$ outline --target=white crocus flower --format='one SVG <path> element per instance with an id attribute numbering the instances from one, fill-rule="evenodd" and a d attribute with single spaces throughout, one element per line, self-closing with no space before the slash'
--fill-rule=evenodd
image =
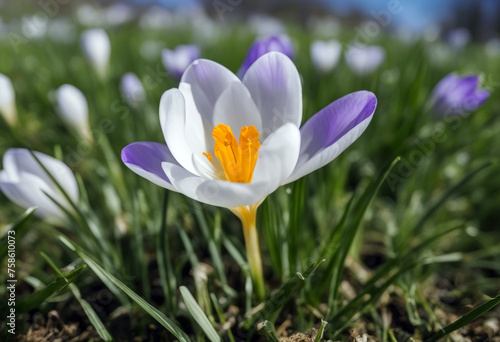
<path id="1" fill-rule="evenodd" d="M 378 46 L 369 46 L 360 44 L 356 44 L 348 48 L 345 54 L 345 59 L 347 64 L 353 72 L 361 76 L 364 76 L 370 74 L 382 64 L 385 59 L 385 51 L 382 47 Z"/>
<path id="2" fill-rule="evenodd" d="M 257 209 L 264 199 L 281 185 L 290 183 L 310 173 L 332 161 L 360 136 L 369 124 L 376 107 L 376 97 L 368 91 L 359 91 L 340 98 L 314 115 L 302 127 L 302 87 L 298 71 L 292 61 L 282 53 L 270 52 L 256 60 L 241 79 L 223 66 L 208 60 L 198 60 L 192 63 L 182 76 L 178 89 L 171 89 L 165 92 L 160 101 L 160 124 L 163 131 L 166 144 L 154 142 L 137 142 L 129 145 L 122 150 L 122 161 L 133 171 L 158 185 L 183 194 L 195 200 L 208 204 L 229 208 L 242 222 L 250 270 L 258 297 L 263 298 L 265 293 L 256 225 Z"/>
<path id="3" fill-rule="evenodd" d="M 102 29 L 91 29 L 82 33 L 81 38 L 81 47 L 86 58 L 95 70 L 99 77 L 105 78 L 107 74 L 111 50 L 110 40 L 106 32 Z"/>
<path id="4" fill-rule="evenodd" d="M 56 97 L 58 113 L 64 122 L 73 129 L 81 136 L 86 139 L 91 139 L 88 117 L 88 106 L 87 101 L 83 93 L 78 89 L 72 85 L 68 84 L 64 84 L 57 90 Z"/>
<path id="5" fill-rule="evenodd" d="M 6 76 L 0 73 L 0 113 L 8 124 L 12 126 L 16 124 L 17 120 L 17 111 L 15 101 L 15 92 L 11 80 Z"/>
<path id="6" fill-rule="evenodd" d="M 27 208 L 37 206 L 36 215 L 59 223 L 66 221 L 66 216 L 64 212 L 54 201 L 64 208 L 68 211 L 73 211 L 72 207 L 58 187 L 39 163 L 40 162 L 68 195 L 72 202 L 77 203 L 79 199 L 79 192 L 76 179 L 70 168 L 65 164 L 59 160 L 45 154 L 38 152 L 34 152 L 39 162 L 32 155 L 29 150 L 20 148 L 12 148 L 7 150 L 3 156 L 3 170 L 0 170 L 0 190 L 13 202 L 22 207 Z"/>
<path id="7" fill-rule="evenodd" d="M 317 40 L 312 43 L 310 49 L 311 58 L 315 66 L 320 72 L 327 73 L 333 70 L 337 65 L 340 59 L 341 54 L 342 50 L 342 46 L 340 42 L 333 40 L 325 41 Z"/>

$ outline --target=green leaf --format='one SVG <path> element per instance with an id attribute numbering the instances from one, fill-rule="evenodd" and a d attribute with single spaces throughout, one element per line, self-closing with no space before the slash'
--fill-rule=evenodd
<path id="1" fill-rule="evenodd" d="M 70 283 L 69 287 L 73 294 L 80 304 L 89 319 L 89 320 L 101 338 L 105 341 L 112 341 L 113 339 L 96 313 L 90 304 L 86 300 L 82 298 L 80 291 L 74 283 Z M 48 262 L 51 267 L 56 273 L 62 277 L 65 275 L 61 271 L 50 258 L 49 256 L 42 252 L 40 252 L 43 258 Z"/>
<path id="2" fill-rule="evenodd" d="M 328 323 L 327 321 L 323 320 L 321 320 L 321 324 L 315 339 L 314 342 L 321 342 L 323 339 L 324 332 L 326 327 Z"/>
<path id="3" fill-rule="evenodd" d="M 430 205 L 412 229 L 412 231 L 420 231 L 426 222 L 451 196 L 465 185 L 475 177 L 479 172 L 492 165 L 492 162 L 488 161 L 483 164 L 463 177 L 460 181 L 445 192 L 440 198 Z M 405 244 L 402 245 L 401 249 L 406 249 L 411 240 L 407 240 Z"/>
<path id="4" fill-rule="evenodd" d="M 264 307 L 249 319 L 246 321 L 242 322 L 241 326 L 246 330 L 251 332 L 255 330 L 257 323 L 271 317 L 276 312 L 281 309 L 284 304 L 287 303 L 293 294 L 303 287 L 307 278 L 314 273 L 321 263 L 325 261 L 324 259 L 317 261 L 308 268 L 304 273 L 305 274 L 298 273 L 281 286 L 271 298 L 265 302 Z"/>
<path id="5" fill-rule="evenodd" d="M 8 239 L 9 233 L 7 232 L 13 231 L 14 233 L 9 235 L 16 238 L 15 239 L 18 243 L 28 228 L 28 223 L 30 222 L 37 207 L 31 207 L 24 212 L 19 219 L 8 227 L 7 226 L 7 231 L 0 241 L 0 262 L 7 256 L 8 252 Z"/>
<path id="6" fill-rule="evenodd" d="M 401 158 L 397 157 L 391 164 L 386 171 L 379 176 L 364 192 L 355 206 L 352 213 L 353 218 L 350 224 L 343 228 L 343 232 L 340 245 L 338 251 L 333 259 L 333 263 L 330 263 L 333 271 L 331 281 L 329 301 L 329 311 L 335 310 L 337 306 L 339 288 L 341 283 L 345 261 L 350 250 L 365 213 L 373 199 L 391 171 Z"/>
<path id="7" fill-rule="evenodd" d="M 472 322 L 479 317 L 493 308 L 500 303 L 500 295 L 495 297 L 471 310 L 471 311 L 461 317 L 454 322 L 443 328 L 438 332 L 424 340 L 426 342 L 434 342 L 456 330 L 459 329 Z"/>
<path id="8" fill-rule="evenodd" d="M 89 254 L 64 236 L 60 235 L 59 238 L 64 244 L 77 253 L 80 257 L 94 272 L 107 286 L 111 283 L 127 294 L 130 298 L 142 308 L 157 321 L 162 325 L 182 342 L 190 342 L 189 337 L 172 321 L 157 309 L 148 303 L 123 283 L 104 269 L 96 262 L 93 259 Z"/>
<path id="9" fill-rule="evenodd" d="M 198 304 L 186 286 L 181 286 L 179 289 L 183 298 L 183 299 L 188 311 L 206 335 L 210 341 L 215 342 L 220 342 L 221 338 L 215 330 L 208 318 Z"/>
<path id="10" fill-rule="evenodd" d="M 268 341 L 273 342 L 279 342 L 279 339 L 274 326 L 272 322 L 266 320 L 258 325 L 258 332 L 262 335 L 266 337 Z"/>
<path id="11" fill-rule="evenodd" d="M 41 290 L 36 292 L 30 296 L 26 298 L 20 300 L 17 306 L 17 310 L 20 314 L 31 310 L 38 307 L 48 298 L 55 293 L 62 290 L 76 279 L 86 267 L 84 264 L 76 269 L 63 275 L 65 277 L 59 277 L 53 282 Z"/>
<path id="12" fill-rule="evenodd" d="M 86 300 L 81 297 L 80 289 L 73 283 L 69 285 L 70 289 L 75 297 L 78 301 L 89 319 L 89 320 L 99 335 L 102 340 L 106 341 L 112 341 L 113 339 L 95 311 L 92 307 Z"/>

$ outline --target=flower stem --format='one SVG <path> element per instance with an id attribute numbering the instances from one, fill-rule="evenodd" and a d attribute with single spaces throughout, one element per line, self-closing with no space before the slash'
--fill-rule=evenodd
<path id="1" fill-rule="evenodd" d="M 242 223 L 249 266 L 254 288 L 258 299 L 262 301 L 265 297 L 265 290 L 263 276 L 262 264 L 258 240 L 256 221 L 257 206 L 250 207 L 239 207 L 232 211 L 240 218 Z"/>

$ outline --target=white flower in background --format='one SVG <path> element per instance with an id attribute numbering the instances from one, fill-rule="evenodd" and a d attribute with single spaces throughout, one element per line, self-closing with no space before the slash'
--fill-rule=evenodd
<path id="1" fill-rule="evenodd" d="M 109 38 L 106 32 L 102 29 L 96 29 L 98 28 L 88 30 L 82 33 L 81 38 L 81 47 L 86 58 L 90 63 L 98 75 L 102 78 L 106 77 L 110 57 L 111 47 Z"/>
<path id="2" fill-rule="evenodd" d="M 116 3 L 111 5 L 107 8 L 105 12 L 106 24 L 113 26 L 117 26 L 122 25 L 129 22 L 135 17 L 134 10 L 131 6 L 121 3 Z"/>
<path id="3" fill-rule="evenodd" d="M 492 39 L 491 39 L 486 43 L 485 50 L 488 56 L 494 57 L 500 55 L 500 39 L 498 38 L 494 38 Z"/>
<path id="4" fill-rule="evenodd" d="M 469 30 L 465 28 L 456 28 L 456 29 L 449 31 L 447 35 L 447 40 L 449 44 L 453 49 L 460 50 L 463 48 L 470 42 L 471 38 L 471 34 Z"/>
<path id="5" fill-rule="evenodd" d="M 335 40 L 324 41 L 319 40 L 312 42 L 310 49 L 311 58 L 316 68 L 321 72 L 325 73 L 329 72 L 334 69 L 337 65 L 340 59 L 342 48 L 341 43 Z"/>
<path id="6" fill-rule="evenodd" d="M 81 4 L 76 11 L 77 21 L 84 26 L 92 27 L 103 27 L 106 22 L 106 13 L 102 9 L 92 6 L 88 4 Z"/>
<path id="7" fill-rule="evenodd" d="M 278 19 L 270 16 L 264 15 L 253 15 L 248 21 L 249 25 L 255 33 L 259 36 L 266 36 L 277 35 L 286 33 L 286 28 L 284 24 Z"/>
<path id="8" fill-rule="evenodd" d="M 13 202 L 22 207 L 27 208 L 39 206 L 35 213 L 38 217 L 46 218 L 61 222 L 65 221 L 66 217 L 64 211 L 49 197 L 51 197 L 60 205 L 67 210 L 71 212 L 72 208 L 70 204 L 51 178 L 27 149 L 16 148 L 12 148 L 7 150 L 3 156 L 3 170 L 0 170 L 0 190 Z M 33 152 L 47 170 L 64 190 L 73 203 L 77 203 L 79 199 L 79 192 L 77 182 L 74 175 L 69 167 L 59 160 L 45 154 L 38 152 Z"/>
<path id="9" fill-rule="evenodd" d="M 353 72 L 361 76 L 367 75 L 371 73 L 381 65 L 385 59 L 385 51 L 382 47 L 378 46 L 369 46 L 360 44 L 356 44 L 349 47 L 345 53 L 345 58 L 347 64 Z"/>
<path id="10" fill-rule="evenodd" d="M 15 92 L 11 80 L 6 76 L 0 73 L 0 113 L 8 124 L 12 126 L 17 122 L 17 111 L 15 101 Z"/>
<path id="11" fill-rule="evenodd" d="M 180 79 L 184 72 L 190 64 L 194 61 L 199 58 L 200 54 L 200 48 L 193 44 L 189 45 L 179 45 L 174 48 L 176 49 L 164 49 L 162 52 L 162 61 L 165 68 L 168 72 L 178 79 Z"/>
<path id="12" fill-rule="evenodd" d="M 57 108 L 60 116 L 65 123 L 72 128 L 85 139 L 91 139 L 88 117 L 88 106 L 87 101 L 84 95 L 80 90 L 73 86 L 68 84 L 63 84 L 57 91 L 56 96 Z"/>
<path id="13" fill-rule="evenodd" d="M 136 74 L 129 72 L 124 75 L 121 80 L 121 92 L 124 99 L 131 107 L 136 107 L 140 104 L 145 100 L 145 91 L 143 86 L 140 80 Z"/>
<path id="14" fill-rule="evenodd" d="M 75 42 L 77 37 L 77 30 L 75 24 L 70 20 L 66 18 L 58 18 L 53 20 L 49 23 L 48 32 L 48 36 L 55 42 L 65 44 L 71 44 Z"/>
<path id="15" fill-rule="evenodd" d="M 27 16 L 23 16 L 18 23 L 21 26 L 17 28 L 19 29 L 25 39 L 36 39 L 34 40 L 42 39 L 45 35 L 47 31 L 48 27 L 48 20 L 43 18 L 42 16 L 34 15 L 29 15 Z"/>
<path id="16" fill-rule="evenodd" d="M 175 21 L 175 16 L 169 11 L 162 7 L 158 6 L 151 6 L 141 15 L 139 21 L 139 25 L 140 29 L 145 30 L 158 30 L 168 28 L 172 26 Z"/>

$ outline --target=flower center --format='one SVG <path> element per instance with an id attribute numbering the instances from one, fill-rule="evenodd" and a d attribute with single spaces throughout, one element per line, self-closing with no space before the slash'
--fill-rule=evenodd
<path id="1" fill-rule="evenodd" d="M 215 139 L 214 150 L 215 157 L 219 160 L 223 168 L 227 180 L 232 182 L 249 183 L 251 182 L 258 155 L 258 151 L 261 145 L 258 139 L 260 134 L 253 125 L 242 127 L 238 143 L 230 127 L 221 123 L 213 128 L 212 137 Z M 208 153 L 202 153 L 209 159 L 212 163 L 212 156 Z"/>

